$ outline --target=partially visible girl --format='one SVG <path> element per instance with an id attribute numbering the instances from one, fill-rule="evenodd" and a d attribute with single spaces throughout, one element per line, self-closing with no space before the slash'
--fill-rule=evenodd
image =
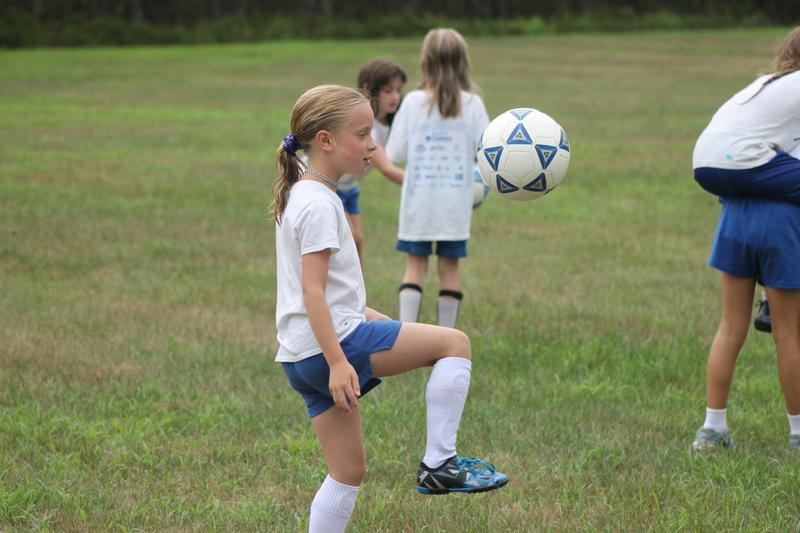
<path id="1" fill-rule="evenodd" d="M 396 167 L 387 159 L 383 148 L 387 143 L 393 119 L 402 98 L 402 89 L 407 79 L 404 70 L 396 63 L 386 58 L 377 58 L 368 62 L 361 67 L 356 85 L 370 97 L 375 118 L 372 136 L 377 145 L 372 157 L 372 164 L 390 180 L 398 184 L 402 184 L 403 170 Z M 370 169 L 358 175 L 346 174 L 340 178 L 337 193 L 342 200 L 349 225 L 352 231 L 358 253 L 363 265 L 363 237 L 359 204 L 360 192 L 359 184 Z"/>
<path id="2" fill-rule="evenodd" d="M 704 189 L 721 197 L 723 205 L 709 261 L 711 266 L 721 271 L 722 316 L 707 359 L 706 417 L 693 442 L 694 450 L 707 450 L 732 445 L 727 422 L 727 403 L 737 359 L 748 332 L 756 282 L 765 286 L 771 313 L 771 328 L 776 347 L 779 379 L 785 402 L 789 425 L 789 445 L 800 451 L 800 260 L 800 160 L 796 157 L 800 138 L 800 26 L 788 34 L 771 65 L 770 71 L 736 94 L 718 110 L 696 143 L 693 158 L 695 178 Z"/>

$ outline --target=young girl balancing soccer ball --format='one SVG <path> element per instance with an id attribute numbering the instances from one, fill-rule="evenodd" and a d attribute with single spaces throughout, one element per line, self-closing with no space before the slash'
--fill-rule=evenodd
<path id="1" fill-rule="evenodd" d="M 394 166 L 387 158 L 383 148 L 387 142 L 393 119 L 401 100 L 403 86 L 406 81 L 406 74 L 399 65 L 388 59 L 378 58 L 370 61 L 361 67 L 356 85 L 370 96 L 375 117 L 372 136 L 377 145 L 372 157 L 372 164 L 391 181 L 401 184 L 403 180 L 403 171 Z M 361 226 L 359 201 L 360 193 L 359 183 L 369 170 L 359 175 L 345 174 L 340 178 L 337 188 L 337 193 L 342 200 L 349 225 L 352 231 L 359 257 L 363 257 L 363 235 Z"/>
<path id="2" fill-rule="evenodd" d="M 427 419 L 427 445 L 417 476 L 419 493 L 478 492 L 500 488 L 508 479 L 484 461 L 455 455 L 456 436 L 468 390 L 471 370 L 471 350 L 468 336 L 457 330 L 421 324 L 405 324 L 391 319 L 365 306 L 366 294 L 358 256 L 340 199 L 335 192 L 338 179 L 345 173 L 360 174 L 368 166 L 377 147 L 369 134 L 373 126 L 373 113 L 366 95 L 354 89 L 330 85 L 312 88 L 298 99 L 291 115 L 291 132 L 277 151 L 279 174 L 273 187 L 278 287 L 276 314 L 279 348 L 276 360 L 281 363 L 291 385 L 303 398 L 330 471 L 311 504 L 309 532 L 338 532 L 346 529 L 366 467 L 358 398 L 380 383 L 379 378 L 433 365 L 426 391 Z M 310 157 L 302 173 L 296 152 L 302 148 Z"/>
<path id="3" fill-rule="evenodd" d="M 407 253 L 406 269 L 399 292 L 400 321 L 418 321 L 422 297 L 422 284 L 427 273 L 428 259 L 436 242 L 440 288 L 437 310 L 437 323 L 442 326 L 455 327 L 462 297 L 458 267 L 460 258 L 466 257 L 473 202 L 472 179 L 476 150 L 483 130 L 490 121 L 481 97 L 472 93 L 473 86 L 469 76 L 469 62 L 466 43 L 459 33 L 451 29 L 433 29 L 427 35 L 423 43 L 421 57 L 422 84 L 420 89 L 411 92 L 405 97 L 395 118 L 386 151 L 391 161 L 407 163 L 401 196 L 397 250 Z"/>
<path id="4" fill-rule="evenodd" d="M 705 189 L 722 198 L 723 206 L 708 264 L 722 272 L 722 317 L 708 357 L 707 370 L 707 412 L 704 424 L 696 433 L 693 446 L 697 451 L 731 446 L 726 417 L 726 407 L 736 361 L 748 331 L 756 281 L 765 286 L 771 309 L 772 332 L 776 346 L 779 377 L 786 405 L 790 428 L 789 445 L 800 450 L 800 259 L 800 160 L 790 154 L 800 142 L 800 30 L 799 26 L 788 35 L 772 65 L 771 73 L 760 77 L 733 97 L 719 109 L 697 141 L 693 157 L 696 181 Z"/>

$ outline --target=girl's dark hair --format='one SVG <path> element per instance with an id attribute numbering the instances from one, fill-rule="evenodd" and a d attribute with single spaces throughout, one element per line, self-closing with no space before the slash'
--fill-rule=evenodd
<path id="1" fill-rule="evenodd" d="M 362 90 L 366 91 L 370 98 L 374 114 L 377 116 L 379 109 L 378 95 L 383 87 L 390 84 L 394 79 L 399 78 L 404 85 L 407 80 L 406 74 L 400 66 L 395 62 L 385 58 L 376 58 L 363 65 L 359 71 L 357 82 L 357 87 Z M 395 113 L 387 114 L 387 122 L 391 125 Z"/>

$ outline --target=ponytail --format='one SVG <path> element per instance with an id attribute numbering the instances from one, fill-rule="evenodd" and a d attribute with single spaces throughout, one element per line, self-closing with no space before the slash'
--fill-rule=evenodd
<path id="1" fill-rule="evenodd" d="M 278 176 L 273 186 L 273 193 L 272 216 L 276 223 L 280 224 L 282 214 L 285 209 L 291 187 L 298 181 L 302 174 L 301 170 L 302 164 L 296 154 L 297 149 L 300 148 L 299 144 L 291 133 L 284 138 L 284 140 L 276 154 L 276 164 L 278 172 Z"/>

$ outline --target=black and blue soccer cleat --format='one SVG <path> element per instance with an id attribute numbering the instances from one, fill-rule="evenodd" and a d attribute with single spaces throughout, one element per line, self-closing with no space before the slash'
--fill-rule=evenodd
<path id="1" fill-rule="evenodd" d="M 456 455 L 452 457 L 436 469 L 430 469 L 423 463 L 419 466 L 417 491 L 422 494 L 473 493 L 485 492 L 501 488 L 508 482 L 508 478 L 505 474 L 498 472 L 492 464 L 480 459 L 465 457 Z"/>
<path id="2" fill-rule="evenodd" d="M 766 298 L 762 298 L 759 302 L 757 312 L 754 321 L 754 326 L 756 330 L 768 333 L 772 332 L 771 323 L 771 317 L 768 302 Z"/>

